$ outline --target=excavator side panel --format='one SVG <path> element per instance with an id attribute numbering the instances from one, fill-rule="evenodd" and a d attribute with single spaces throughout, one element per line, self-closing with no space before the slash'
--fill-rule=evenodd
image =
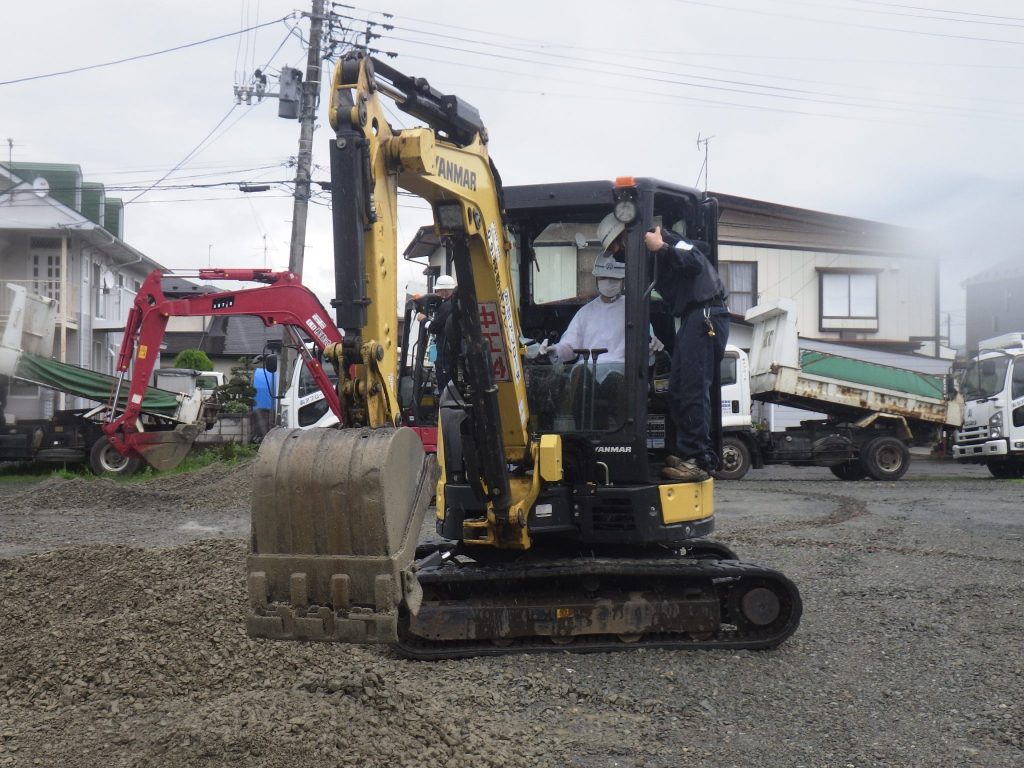
<path id="1" fill-rule="evenodd" d="M 416 604 L 420 588 L 410 569 L 423 517 L 436 481 L 434 458 L 426 454 L 416 433 L 409 429 L 273 429 L 262 442 L 254 474 L 251 553 L 247 563 L 250 605 L 249 632 L 252 636 L 285 639 L 329 639 L 353 642 L 394 642 L 397 636 L 397 608 L 401 603 Z"/>

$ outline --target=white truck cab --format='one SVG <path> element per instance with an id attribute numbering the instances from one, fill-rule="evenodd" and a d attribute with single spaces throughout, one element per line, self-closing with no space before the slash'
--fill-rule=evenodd
<path id="1" fill-rule="evenodd" d="M 300 357 L 296 362 L 288 393 L 284 394 L 281 405 L 281 426 L 291 428 L 331 427 L 339 422 L 316 382 Z M 336 387 L 337 379 L 333 367 L 324 365 L 324 371 Z"/>
<path id="2" fill-rule="evenodd" d="M 1017 332 L 986 339 L 979 344 L 979 352 L 963 372 L 960 381 L 960 389 L 965 401 L 964 425 L 955 434 L 953 456 L 961 463 L 984 463 L 996 478 L 1024 478 L 1024 333 Z"/>

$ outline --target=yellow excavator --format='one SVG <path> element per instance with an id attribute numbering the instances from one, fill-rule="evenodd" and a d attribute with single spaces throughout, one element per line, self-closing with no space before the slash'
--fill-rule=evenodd
<path id="1" fill-rule="evenodd" d="M 728 547 L 713 541 L 713 481 L 674 483 L 658 479 L 673 437 L 667 402 L 667 357 L 650 358 L 651 331 L 671 345 L 674 321 L 654 288 L 657 265 L 643 245 L 643 232 L 656 224 L 709 244 L 709 259 L 717 260 L 717 202 L 696 190 L 648 178 L 511 187 L 507 198 L 487 150 L 487 133 L 474 107 L 356 51 L 337 64 L 331 88 L 331 177 L 336 269 L 334 309 L 345 341 L 333 347 L 343 419 L 336 429 L 272 430 L 260 447 L 253 491 L 251 552 L 247 562 L 251 636 L 390 644 L 406 657 L 429 659 L 557 650 L 598 651 L 638 647 L 757 649 L 775 647 L 795 631 L 803 608 L 797 588 L 778 571 L 740 561 Z M 435 228 L 459 284 L 450 328 L 459 351 L 450 384 L 441 395 L 436 455 L 426 453 L 416 432 L 400 425 L 397 326 L 397 231 L 399 188 L 430 202 Z M 625 233 L 625 362 L 601 363 L 602 349 L 576 350 L 578 361 L 562 365 L 534 355 L 531 340 L 557 339 L 593 284 L 589 267 L 603 248 L 599 228 L 611 213 Z M 384 115 L 386 101 L 425 124 L 395 130 Z M 433 497 L 437 516 L 429 527 L 423 519 Z"/>

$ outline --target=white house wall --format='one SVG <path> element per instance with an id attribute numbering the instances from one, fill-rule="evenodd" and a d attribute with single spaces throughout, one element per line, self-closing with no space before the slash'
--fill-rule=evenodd
<path id="1" fill-rule="evenodd" d="M 917 336 L 934 336 L 937 308 L 935 304 L 938 275 L 937 263 L 925 259 L 902 256 L 881 256 L 723 244 L 719 246 L 719 261 L 757 262 L 757 288 L 759 301 L 777 298 L 791 298 L 797 303 L 799 334 L 810 338 L 839 339 L 839 332 L 820 332 L 819 268 L 838 269 L 878 269 L 878 332 L 856 331 L 857 338 L 902 339 Z"/>

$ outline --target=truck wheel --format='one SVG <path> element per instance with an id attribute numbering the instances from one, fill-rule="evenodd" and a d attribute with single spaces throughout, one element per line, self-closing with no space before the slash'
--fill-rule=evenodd
<path id="1" fill-rule="evenodd" d="M 1005 461 L 1001 462 L 991 462 L 986 465 L 993 477 L 1000 479 L 1014 479 L 1024 477 L 1024 466 L 1011 461 Z"/>
<path id="2" fill-rule="evenodd" d="M 829 468 L 833 475 L 839 479 L 845 481 L 856 481 L 864 479 L 867 475 L 866 471 L 859 462 L 847 462 L 838 465 L 830 466 Z"/>
<path id="3" fill-rule="evenodd" d="M 126 458 L 119 453 L 110 443 L 107 437 L 103 436 L 95 442 L 91 448 L 89 461 L 91 470 L 98 476 L 129 476 L 136 473 L 142 467 L 142 460 L 137 457 Z"/>
<path id="4" fill-rule="evenodd" d="M 719 469 L 715 474 L 716 479 L 738 480 L 744 477 L 751 465 L 750 449 L 742 439 L 734 436 L 724 436 L 722 444 L 722 455 Z"/>
<path id="5" fill-rule="evenodd" d="M 870 441 L 861 449 L 860 462 L 867 475 L 876 480 L 897 480 L 905 474 L 909 466 L 910 458 L 909 450 L 901 440 L 890 436 L 881 436 Z"/>

